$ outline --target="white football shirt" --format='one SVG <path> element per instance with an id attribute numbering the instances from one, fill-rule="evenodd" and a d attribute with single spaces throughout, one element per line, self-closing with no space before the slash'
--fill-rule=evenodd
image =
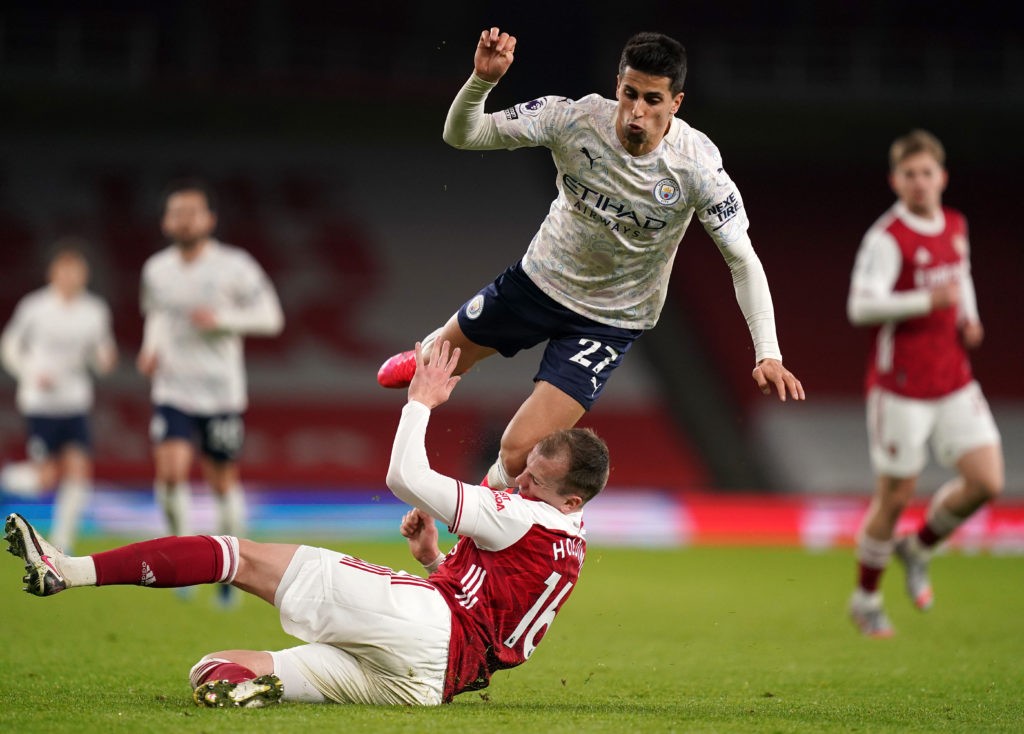
<path id="1" fill-rule="evenodd" d="M 61 416 L 87 413 L 93 404 L 93 388 L 89 369 L 104 361 L 103 353 L 111 354 L 115 349 L 110 312 L 105 300 L 86 290 L 71 300 L 66 300 L 52 287 L 44 287 L 27 295 L 20 300 L 0 339 L 4 365 L 18 381 L 17 406 L 24 415 Z"/>
<path id="2" fill-rule="evenodd" d="M 144 264 L 141 282 L 142 311 L 146 319 L 143 351 L 157 355 L 157 367 L 152 382 L 152 403 L 169 405 L 188 413 L 202 415 L 243 411 L 247 405 L 246 381 L 242 335 L 275 335 L 283 326 L 283 316 L 277 295 L 267 275 L 254 259 L 241 249 L 211 239 L 193 261 L 186 263 L 178 246 L 171 245 L 154 254 Z M 219 328 L 212 331 L 200 330 L 193 325 L 190 314 L 200 308 L 213 309 Z"/>
<path id="3" fill-rule="evenodd" d="M 764 271 L 747 235 L 748 221 L 739 191 L 723 167 L 720 153 L 708 137 L 674 116 L 667 135 L 651 153 L 634 157 L 622 147 L 615 130 L 616 102 L 593 94 L 578 100 L 548 95 L 486 116 L 481 113 L 484 99 L 494 85 L 472 76 L 455 99 L 446 122 L 445 139 L 459 148 L 483 149 L 543 146 L 552 150 L 558 194 L 523 258 L 523 269 L 548 296 L 573 311 L 601 323 L 624 328 L 647 329 L 655 326 L 665 301 L 671 270 L 680 241 L 695 212 L 731 269 L 737 298 L 751 332 L 757 361 L 767 357 L 781 359 L 775 329 L 773 306 Z"/>

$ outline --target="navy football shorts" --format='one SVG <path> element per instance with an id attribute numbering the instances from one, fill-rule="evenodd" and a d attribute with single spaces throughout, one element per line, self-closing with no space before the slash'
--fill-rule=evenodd
<path id="1" fill-rule="evenodd" d="M 511 357 L 521 350 L 530 348 L 546 340 L 547 344 L 534 382 L 544 380 L 566 393 L 588 410 L 601 394 L 612 372 L 620 365 L 625 354 L 643 331 L 605 325 L 583 316 L 561 305 L 540 290 L 517 263 L 509 268 L 458 310 L 458 322 L 464 334 L 476 344 L 495 349 L 505 357 Z"/>
<path id="2" fill-rule="evenodd" d="M 229 413 L 210 415 L 198 415 L 190 414 L 168 405 L 156 405 L 150 424 L 150 437 L 153 443 L 157 444 L 170 439 L 182 439 L 192 442 L 198 437 L 201 453 L 216 463 L 228 463 L 236 461 L 241 451 L 244 440 L 244 422 L 241 414 Z"/>
<path id="3" fill-rule="evenodd" d="M 31 461 L 44 461 L 56 455 L 65 447 L 74 446 L 91 453 L 92 444 L 88 418 L 86 413 L 66 416 L 50 416 L 26 415 L 28 437 L 26 452 Z"/>

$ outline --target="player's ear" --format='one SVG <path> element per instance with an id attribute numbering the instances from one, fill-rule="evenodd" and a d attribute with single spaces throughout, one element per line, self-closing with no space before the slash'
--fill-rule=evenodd
<path id="1" fill-rule="evenodd" d="M 579 495 L 571 494 L 562 497 L 562 508 L 564 512 L 578 512 L 584 504 L 584 500 Z"/>
<path id="2" fill-rule="evenodd" d="M 684 97 L 684 92 L 680 92 L 674 97 L 672 110 L 672 114 L 676 113 L 681 105 Z"/>

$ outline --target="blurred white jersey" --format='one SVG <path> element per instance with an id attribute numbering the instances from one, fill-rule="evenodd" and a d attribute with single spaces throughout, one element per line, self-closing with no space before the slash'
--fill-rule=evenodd
<path id="1" fill-rule="evenodd" d="M 71 300 L 66 300 L 53 287 L 44 287 L 27 295 L 20 300 L 1 340 L 4 366 L 18 380 L 17 407 L 25 415 L 54 416 L 76 415 L 88 412 L 93 402 L 93 387 L 89 369 L 99 363 L 101 352 L 114 350 L 110 311 L 105 301 L 86 290 Z"/>
<path id="2" fill-rule="evenodd" d="M 557 96 L 542 97 L 491 115 L 504 146 L 511 149 L 529 145 L 549 147 L 557 170 L 556 186 L 559 192 L 523 260 L 523 269 L 544 292 L 565 307 L 601 323 L 623 328 L 648 329 L 656 324 L 665 300 L 676 249 L 694 213 L 725 256 L 730 245 L 738 250 L 749 248 L 748 222 L 739 191 L 724 170 L 719 150 L 706 136 L 675 116 L 664 139 L 651 153 L 635 157 L 628 153 L 617 138 L 615 124 L 616 102 L 593 93 L 577 101 Z"/>
<path id="3" fill-rule="evenodd" d="M 242 334 L 274 335 L 282 329 L 283 317 L 277 295 L 265 272 L 247 252 L 211 239 L 194 260 L 186 263 L 178 246 L 171 245 L 151 256 L 142 268 L 141 301 L 146 323 L 143 352 L 156 354 L 157 366 L 152 382 L 152 400 L 154 404 L 171 406 L 190 414 L 205 415 L 243 411 L 247 405 L 246 382 Z M 214 311 L 218 325 L 216 330 L 199 330 L 191 321 L 191 313 L 200 308 Z"/>

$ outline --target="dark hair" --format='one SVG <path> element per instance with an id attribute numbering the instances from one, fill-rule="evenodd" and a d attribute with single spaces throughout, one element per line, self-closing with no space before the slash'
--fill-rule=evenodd
<path id="1" fill-rule="evenodd" d="M 48 261 L 51 264 L 57 261 L 65 258 L 78 260 L 84 264 L 87 264 L 86 252 L 89 248 L 89 242 L 85 239 L 81 237 L 73 235 L 67 235 L 59 238 L 54 242 L 50 250 Z"/>
<path id="2" fill-rule="evenodd" d="M 593 498 L 604 488 L 609 476 L 609 454 L 607 446 L 591 429 L 579 428 L 572 428 L 553 432 L 537 443 L 537 451 L 546 458 L 555 458 L 563 455 L 567 456 L 569 466 L 559 491 L 560 495 L 577 494 L 586 502 Z"/>
<path id="3" fill-rule="evenodd" d="M 669 88 L 673 95 L 682 91 L 687 69 L 686 51 L 683 45 L 674 39 L 663 34 L 650 32 L 642 32 L 634 35 L 627 41 L 620 58 L 618 73 L 623 74 L 627 66 L 637 71 L 654 76 L 661 76 L 669 78 Z"/>
<path id="4" fill-rule="evenodd" d="M 169 182 L 165 187 L 162 194 L 162 211 L 166 210 L 167 203 L 170 197 L 178 193 L 194 191 L 201 193 L 205 197 L 208 209 L 215 214 L 217 210 L 217 203 L 216 196 L 212 188 L 204 179 L 188 177 L 175 179 Z"/>

